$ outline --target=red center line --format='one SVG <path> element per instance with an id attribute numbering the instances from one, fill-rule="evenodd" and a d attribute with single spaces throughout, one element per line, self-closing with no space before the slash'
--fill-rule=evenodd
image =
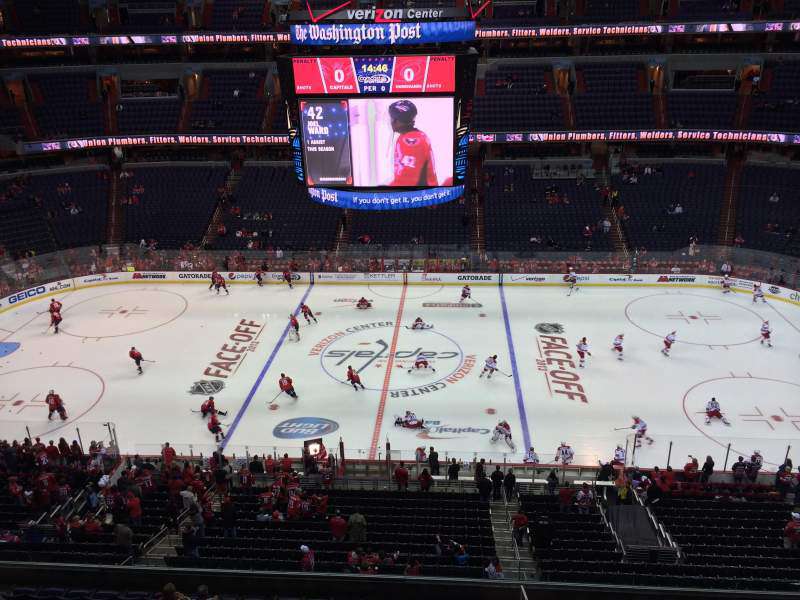
<path id="1" fill-rule="evenodd" d="M 401 327 L 402 318 L 407 288 L 407 284 L 404 283 L 402 289 L 391 343 L 388 358 L 379 404 L 376 415 L 369 455 L 369 460 L 374 460 L 376 455 L 380 436 L 382 423 L 384 416 L 386 401 L 388 394 L 399 334 Z"/>

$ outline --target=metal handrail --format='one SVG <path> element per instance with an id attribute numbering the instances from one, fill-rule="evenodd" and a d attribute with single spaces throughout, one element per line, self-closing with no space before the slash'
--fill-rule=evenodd
<path id="1" fill-rule="evenodd" d="M 606 509 L 596 492 L 596 489 L 593 485 L 593 490 L 596 504 L 605 524 L 612 533 L 615 539 L 618 548 L 624 556 L 627 554 L 627 550 L 622 541 L 608 517 Z"/>

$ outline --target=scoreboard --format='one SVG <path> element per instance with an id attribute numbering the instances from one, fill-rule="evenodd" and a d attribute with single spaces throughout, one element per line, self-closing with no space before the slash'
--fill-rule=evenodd
<path id="1" fill-rule="evenodd" d="M 278 62 L 282 94 L 285 100 L 296 176 L 307 188 L 312 200 L 347 208 L 377 210 L 407 208 L 448 202 L 462 195 L 466 178 L 467 152 L 477 58 L 477 52 L 421 55 L 415 54 L 328 56 L 280 56 Z"/>
<path id="2" fill-rule="evenodd" d="M 330 94 L 398 94 L 453 93 L 455 89 L 455 73 L 456 57 L 452 55 L 414 56 L 376 56 L 292 58 L 295 91 L 297 95 Z"/>

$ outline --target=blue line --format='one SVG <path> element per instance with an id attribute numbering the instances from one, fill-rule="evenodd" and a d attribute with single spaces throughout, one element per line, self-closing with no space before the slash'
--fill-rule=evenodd
<path id="1" fill-rule="evenodd" d="M 525 406 L 522 392 L 520 382 L 509 317 L 504 291 L 502 284 L 499 286 L 501 304 L 508 346 L 512 372 L 514 383 L 517 403 L 522 429 L 524 444 L 525 446 L 523 451 L 526 452 L 531 445 Z"/>
<path id="2" fill-rule="evenodd" d="M 226 438 L 222 440 L 221 447 L 224 450 L 249 406 L 251 402 L 278 353 L 280 349 L 285 341 L 290 329 L 290 324 L 287 322 L 284 330 L 263 367 L 259 375 L 247 396 L 242 406 L 237 413 L 226 434 Z M 300 305 L 304 304 L 311 291 L 314 284 L 312 280 L 303 296 L 292 314 L 296 316 L 300 313 Z"/>

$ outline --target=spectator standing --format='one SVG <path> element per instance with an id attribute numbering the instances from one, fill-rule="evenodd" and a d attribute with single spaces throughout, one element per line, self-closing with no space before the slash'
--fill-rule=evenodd
<path id="1" fill-rule="evenodd" d="M 509 468 L 505 476 L 503 481 L 503 485 L 505 489 L 506 499 L 510 501 L 513 497 L 515 491 L 516 485 L 516 477 L 513 472 L 513 468 Z"/>
<path id="2" fill-rule="evenodd" d="M 709 483 L 710 478 L 713 474 L 714 466 L 715 464 L 711 456 L 707 456 L 701 470 L 701 483 Z"/>
<path id="3" fill-rule="evenodd" d="M 169 468 L 173 462 L 176 457 L 176 453 L 174 449 L 170 446 L 169 442 L 165 442 L 164 446 L 162 450 L 162 459 L 165 467 Z"/>
<path id="4" fill-rule="evenodd" d="M 118 522 L 115 526 L 114 531 L 115 545 L 119 547 L 123 551 L 128 554 L 132 553 L 133 547 L 133 532 L 130 527 L 124 523 Z"/>
<path id="5" fill-rule="evenodd" d="M 684 465 L 684 478 L 686 482 L 695 482 L 698 477 L 699 463 L 697 459 L 693 457 L 689 456 L 690 460 Z"/>
<path id="6" fill-rule="evenodd" d="M 479 493 L 481 501 L 489 501 L 491 496 L 492 488 L 492 484 L 490 480 L 484 475 L 477 481 L 477 486 Z"/>
<path id="7" fill-rule="evenodd" d="M 502 470 L 500 465 L 497 465 L 495 470 L 491 476 L 492 487 L 493 495 L 492 493 L 493 500 L 501 500 L 501 490 L 503 485 L 504 477 Z"/>
<path id="8" fill-rule="evenodd" d="M 422 566 L 419 560 L 413 557 L 410 557 L 409 560 L 404 569 L 404 576 L 417 576 L 421 575 L 422 570 Z"/>
<path id="9" fill-rule="evenodd" d="M 409 473 L 405 467 L 403 461 L 400 461 L 399 465 L 395 468 L 394 473 L 394 478 L 397 484 L 398 491 L 407 491 L 408 487 Z"/>
<path id="10" fill-rule="evenodd" d="M 258 455 L 254 455 L 248 466 L 249 470 L 253 475 L 257 475 L 264 474 L 265 471 L 263 462 L 258 458 Z"/>
<path id="11" fill-rule="evenodd" d="M 429 449 L 428 461 L 430 469 L 430 474 L 433 476 L 438 476 L 440 472 L 440 466 L 438 452 L 437 453 L 432 445 Z"/>
<path id="12" fill-rule="evenodd" d="M 426 492 L 430 491 L 431 486 L 433 481 L 433 478 L 426 467 L 418 477 L 420 488 L 421 491 Z"/>
<path id="13" fill-rule="evenodd" d="M 338 509 L 334 516 L 329 521 L 329 525 L 332 537 L 334 541 L 343 542 L 347 534 L 348 524 L 342 517 L 340 512 Z"/>
<path id="14" fill-rule="evenodd" d="M 529 520 L 526 514 L 522 510 L 512 515 L 511 519 L 512 527 L 512 533 L 518 545 L 522 545 L 522 540 L 524 536 L 528 531 Z"/>
<path id="15" fill-rule="evenodd" d="M 556 474 L 555 470 L 551 470 L 546 480 L 547 482 L 548 492 L 550 495 L 554 495 L 556 490 L 558 486 L 558 478 Z"/>
<path id="16" fill-rule="evenodd" d="M 131 523 L 135 526 L 140 526 L 142 521 L 142 508 L 140 499 L 133 494 L 130 490 L 127 494 L 127 503 L 128 515 Z"/>
<path id="17" fill-rule="evenodd" d="M 199 558 L 198 541 L 195 528 L 191 523 L 186 523 L 183 527 L 182 532 L 182 536 L 183 555 L 192 557 Z"/>
<path id="18" fill-rule="evenodd" d="M 730 264 L 726 261 L 721 265 L 720 269 L 720 273 L 724 276 L 730 276 L 732 271 L 732 268 Z"/>
<path id="19" fill-rule="evenodd" d="M 746 472 L 746 464 L 742 456 L 739 456 L 737 461 L 733 464 L 731 468 L 733 476 L 734 483 L 741 484 L 744 480 Z"/>
<path id="20" fill-rule="evenodd" d="M 221 517 L 224 537 L 231 537 L 235 538 L 237 535 L 236 527 L 237 515 L 236 507 L 229 495 L 224 500 L 221 507 Z"/>
<path id="21" fill-rule="evenodd" d="M 459 478 L 460 465 L 457 462 L 455 458 L 453 458 L 448 468 L 448 480 L 453 481 L 457 481 Z"/>
<path id="22" fill-rule="evenodd" d="M 350 516 L 347 525 L 349 540 L 355 543 L 364 543 L 367 539 L 367 522 L 365 517 L 360 513 L 358 508 L 355 508 L 354 512 Z"/>

